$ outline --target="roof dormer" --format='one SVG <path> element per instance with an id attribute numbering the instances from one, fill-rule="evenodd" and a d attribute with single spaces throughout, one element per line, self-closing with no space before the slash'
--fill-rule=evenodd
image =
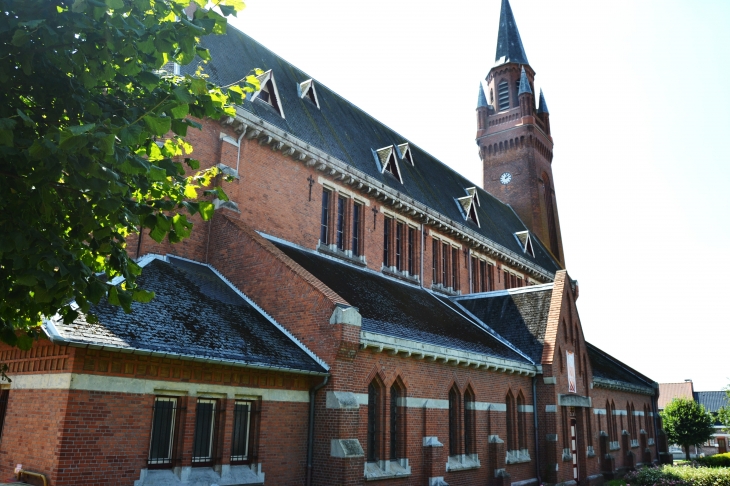
<path id="1" fill-rule="evenodd" d="M 409 162 L 414 167 L 414 163 L 412 153 L 408 143 L 402 143 L 404 144 L 399 144 L 398 147 L 400 154 L 401 160 L 405 160 Z"/>
<path id="2" fill-rule="evenodd" d="M 534 258 L 535 255 L 530 233 L 529 231 L 523 231 L 521 232 L 517 232 L 514 234 L 518 241 L 524 253 L 526 253 L 530 255 Z"/>
<path id="3" fill-rule="evenodd" d="M 468 195 L 457 199 L 465 219 L 470 220 L 480 228 L 480 224 L 476 209 L 480 205 L 479 202 L 478 195 L 474 187 L 466 189 Z"/>
<path id="4" fill-rule="evenodd" d="M 401 184 L 403 183 L 396 155 L 397 150 L 394 144 L 377 150 L 372 150 L 379 170 L 383 174 L 387 172 L 393 175 Z"/>
<path id="5" fill-rule="evenodd" d="M 300 98 L 307 99 L 313 103 L 319 110 L 320 108 L 318 97 L 316 91 L 315 85 L 313 79 L 310 79 L 298 84 L 298 90 Z"/>
<path id="6" fill-rule="evenodd" d="M 273 107 L 282 118 L 285 118 L 274 76 L 273 70 L 270 70 L 257 77 L 260 84 L 260 90 L 254 93 L 252 97 L 252 101 L 259 100 Z"/>

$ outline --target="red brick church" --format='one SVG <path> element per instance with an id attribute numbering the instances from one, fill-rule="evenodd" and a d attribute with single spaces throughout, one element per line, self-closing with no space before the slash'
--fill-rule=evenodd
<path id="1" fill-rule="evenodd" d="M 146 234 L 129 242 L 129 250 L 144 268 L 138 283 L 157 294 L 150 304 L 136 304 L 130 316 L 110 304 L 95 307 L 99 323 L 46 321 L 43 338 L 29 351 L 0 348 L 0 360 L 11 368 L 0 392 L 0 480 L 10 476 L 16 465 L 45 475 L 51 485 L 345 485 L 377 480 L 384 485 L 480 485 L 597 484 L 624 471 L 659 459 L 657 383 L 585 341 L 577 308 L 578 286 L 566 270 L 552 170 L 553 144 L 546 98 L 533 88 L 534 77 L 508 1 L 502 0 L 495 62 L 478 88 L 476 139 L 484 170 L 482 187 L 469 180 L 240 31 L 202 40 L 215 60 L 204 67 L 211 80 L 223 86 L 238 81 L 254 67 L 262 68 L 261 89 L 228 120 L 206 122 L 188 137 L 203 165 L 219 167 L 233 182 L 221 182 L 231 201 L 215 201 L 218 208 L 211 222 L 197 222 L 192 237 L 179 244 L 157 244 Z"/>

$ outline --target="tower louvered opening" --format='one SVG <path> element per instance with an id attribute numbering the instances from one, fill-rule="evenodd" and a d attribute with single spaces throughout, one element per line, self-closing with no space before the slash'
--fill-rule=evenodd
<path id="1" fill-rule="evenodd" d="M 509 89 L 508 82 L 504 81 L 498 85 L 498 91 L 499 111 L 504 111 L 510 108 Z"/>

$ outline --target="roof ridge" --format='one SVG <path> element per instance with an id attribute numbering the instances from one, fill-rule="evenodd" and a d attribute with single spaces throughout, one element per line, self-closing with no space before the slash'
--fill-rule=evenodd
<path id="1" fill-rule="evenodd" d="M 616 358 L 605 351 L 592 344 L 587 341 L 584 341 L 587 347 L 593 349 L 612 361 L 619 366 L 620 366 L 633 375 L 639 379 L 643 381 L 648 385 L 654 387 L 655 384 L 657 388 L 659 384 L 655 381 L 632 368 Z"/>

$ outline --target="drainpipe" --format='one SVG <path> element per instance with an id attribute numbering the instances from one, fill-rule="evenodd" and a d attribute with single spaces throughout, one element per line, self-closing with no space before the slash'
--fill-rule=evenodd
<path id="1" fill-rule="evenodd" d="M 655 389 L 655 394 L 652 398 L 653 418 L 653 422 L 654 428 L 653 433 L 657 460 L 660 460 L 659 442 L 658 411 L 658 405 L 656 393 L 659 389 Z"/>
<path id="2" fill-rule="evenodd" d="M 423 223 L 420 224 L 421 228 L 420 234 L 421 232 L 420 265 L 420 282 L 421 288 L 424 288 L 424 251 L 425 237 L 424 232 L 425 228 Z"/>
<path id="3" fill-rule="evenodd" d="M 536 389 L 537 375 L 532 376 L 533 413 L 534 426 L 535 446 L 535 461 L 536 475 L 538 482 L 538 484 L 542 484 L 540 472 L 539 440 L 538 423 L 538 417 L 537 398 Z"/>
<path id="4" fill-rule="evenodd" d="M 239 169 L 240 157 L 240 148 L 241 141 L 245 133 L 245 129 L 238 138 L 237 141 L 237 156 L 236 173 L 239 177 L 240 179 L 240 175 L 238 173 Z"/>
<path id="5" fill-rule="evenodd" d="M 310 389 L 309 394 L 309 421 L 308 432 L 307 455 L 306 486 L 310 486 L 312 479 L 313 443 L 315 408 L 315 397 L 318 390 L 324 387 L 327 383 L 330 375 L 326 375 L 321 383 Z"/>

